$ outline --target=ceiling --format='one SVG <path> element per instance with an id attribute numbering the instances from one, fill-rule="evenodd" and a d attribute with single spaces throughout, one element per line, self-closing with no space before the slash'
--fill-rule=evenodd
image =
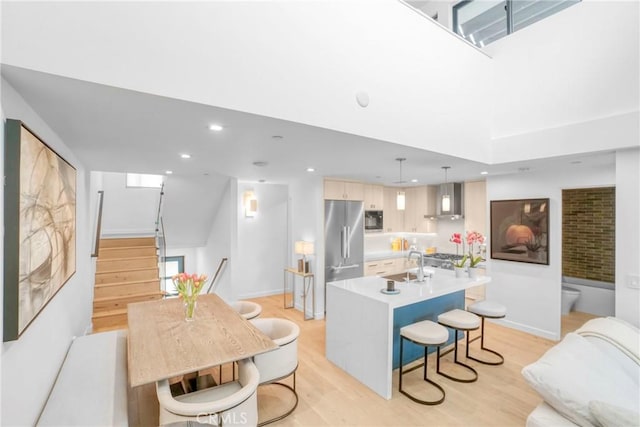
<path id="1" fill-rule="evenodd" d="M 112 87 L 15 67 L 2 65 L 2 75 L 75 153 L 88 170 L 163 174 L 168 170 L 179 176 L 210 180 L 212 176 L 233 177 L 243 181 L 264 181 L 268 183 L 284 183 L 313 174 L 392 185 L 400 179 L 400 168 L 396 158 L 406 158 L 402 165 L 402 181 L 418 180 L 404 185 L 436 184 L 444 181 L 442 166 L 449 166 L 448 181 L 479 180 L 485 178 L 479 173 L 486 170 L 490 175 L 518 173 L 526 170 L 566 168 L 569 163 L 574 167 L 590 167 L 613 164 L 613 155 L 572 156 L 496 165 L 488 165 L 424 150 L 292 122 Z M 208 130 L 211 123 L 221 124 L 224 128 L 220 133 Z M 191 154 L 191 159 L 180 159 L 182 153 Z M 255 166 L 254 162 L 266 162 L 265 166 Z M 316 171 L 306 172 L 311 167 Z"/>

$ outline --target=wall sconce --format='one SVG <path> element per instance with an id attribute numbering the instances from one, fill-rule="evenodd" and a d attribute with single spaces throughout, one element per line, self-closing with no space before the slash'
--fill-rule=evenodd
<path id="1" fill-rule="evenodd" d="M 255 193 L 252 191 L 245 191 L 243 194 L 243 203 L 246 217 L 255 217 L 257 213 L 257 199 Z"/>
<path id="2" fill-rule="evenodd" d="M 294 252 L 299 255 L 303 255 L 303 258 L 298 260 L 298 271 L 300 272 L 309 273 L 309 264 L 305 257 L 308 255 L 312 255 L 314 252 L 314 243 L 305 241 L 296 241 L 295 243 Z"/>

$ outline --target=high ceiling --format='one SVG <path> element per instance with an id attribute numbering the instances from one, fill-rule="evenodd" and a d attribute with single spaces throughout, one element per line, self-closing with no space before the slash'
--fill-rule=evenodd
<path id="1" fill-rule="evenodd" d="M 450 166 L 447 179 L 455 181 L 484 179 L 480 171 L 488 171 L 491 175 L 517 173 L 523 169 L 543 169 L 571 167 L 590 167 L 612 163 L 613 155 L 576 156 L 497 165 L 489 165 L 377 140 L 282 120 L 101 85 L 10 66 L 2 66 L 2 75 L 76 154 L 89 170 L 163 174 L 169 169 L 175 174 L 193 179 L 231 176 L 243 181 L 265 181 L 269 183 L 285 183 L 311 173 L 390 185 L 399 180 L 400 168 L 396 158 L 406 158 L 402 165 L 402 179 L 408 181 L 416 178 L 417 182 L 406 185 L 436 184 L 445 180 L 441 166 Z M 213 122 L 225 128 L 218 133 L 208 129 Z M 188 161 L 179 157 L 184 152 L 192 156 Z M 256 166 L 254 162 L 266 162 L 265 166 Z M 307 172 L 307 168 L 314 168 L 315 172 Z"/>

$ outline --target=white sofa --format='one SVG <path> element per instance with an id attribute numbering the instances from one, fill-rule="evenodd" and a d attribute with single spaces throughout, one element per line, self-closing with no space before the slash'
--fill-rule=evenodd
<path id="1" fill-rule="evenodd" d="M 546 352 L 539 360 L 523 369 L 522 373 L 527 382 L 545 399 L 527 418 L 526 427 L 570 426 L 601 427 L 640 426 L 640 334 L 638 328 L 617 318 L 608 317 L 590 320 L 574 333 L 570 333 L 558 344 Z"/>
<path id="2" fill-rule="evenodd" d="M 128 426 L 127 395 L 128 386 L 127 379 L 127 331 L 111 331 L 78 337 L 73 340 L 45 406 L 37 423 L 40 426 Z"/>

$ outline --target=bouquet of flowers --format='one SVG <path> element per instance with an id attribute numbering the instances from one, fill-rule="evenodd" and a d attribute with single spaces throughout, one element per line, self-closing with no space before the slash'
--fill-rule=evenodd
<path id="1" fill-rule="evenodd" d="M 472 268 L 476 266 L 483 259 L 479 253 L 475 258 L 474 255 L 474 247 L 476 243 L 479 245 L 483 244 L 486 238 L 480 233 L 475 231 L 471 231 L 466 233 L 466 240 L 469 250 L 470 267 Z M 481 250 L 478 248 L 478 252 Z"/>
<path id="2" fill-rule="evenodd" d="M 185 315 L 187 320 L 192 320 L 197 298 L 207 278 L 206 275 L 179 273 L 179 274 L 172 276 L 172 280 L 179 295 L 183 300 L 185 304 Z"/>
<path id="3" fill-rule="evenodd" d="M 463 245 L 463 253 L 464 251 L 464 244 L 462 240 L 462 237 L 461 233 L 453 233 L 449 241 L 456 244 L 456 255 L 458 255 L 459 249 L 459 245 Z M 460 268 L 464 267 L 467 259 L 467 255 L 465 254 L 462 259 L 458 261 L 453 263 L 454 267 Z"/>

